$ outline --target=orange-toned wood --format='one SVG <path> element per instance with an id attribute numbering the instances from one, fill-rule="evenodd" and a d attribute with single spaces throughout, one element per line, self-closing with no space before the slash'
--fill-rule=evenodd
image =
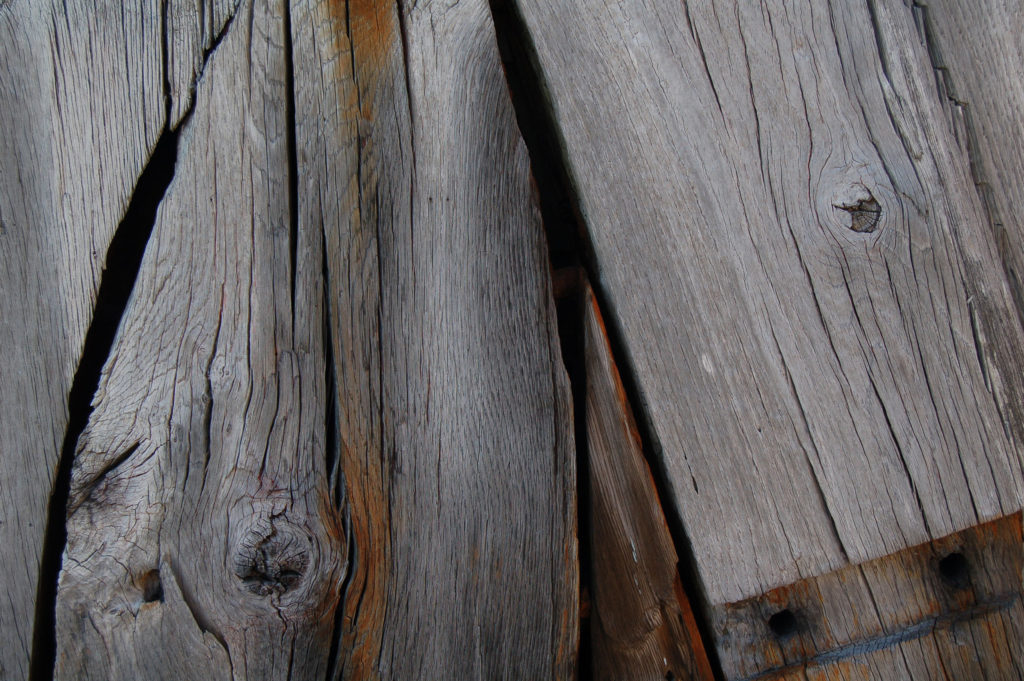
<path id="1" fill-rule="evenodd" d="M 1024 608 L 1021 601 L 1024 553 L 1020 512 L 889 556 L 779 588 L 753 599 L 714 608 L 712 616 L 719 656 L 728 679 L 1024 679 Z"/>
<path id="2" fill-rule="evenodd" d="M 593 677 L 596 681 L 687 679 L 714 679 L 695 619 L 677 571 L 678 560 L 648 465 L 642 453 L 641 442 L 620 376 L 614 363 L 598 304 L 589 285 L 582 281 L 586 378 L 586 426 L 589 468 L 592 575 L 591 645 L 593 660 Z"/>

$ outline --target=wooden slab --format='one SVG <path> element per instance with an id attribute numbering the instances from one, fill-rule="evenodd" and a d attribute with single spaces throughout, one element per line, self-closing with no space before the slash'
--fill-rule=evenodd
<path id="1" fill-rule="evenodd" d="M 414 10 L 374 3 L 296 2 L 292 7 L 244 3 L 212 54 L 182 134 L 179 168 L 158 215 L 155 231 L 75 461 L 66 552 L 58 605 L 58 678 L 570 678 L 575 660 L 577 619 L 574 456 L 567 382 L 560 362 L 540 219 L 530 188 L 526 152 L 515 125 L 484 3 L 419 3 Z"/>
<path id="2" fill-rule="evenodd" d="M 722 669 L 728 679 L 995 679 L 1024 679 L 1024 571 L 1024 550 L 1020 513 L 875 560 L 780 588 L 750 600 L 715 608 L 711 616 Z"/>
<path id="3" fill-rule="evenodd" d="M 571 678 L 575 661 L 578 623 L 575 518 L 575 465 L 568 387 L 559 352 L 542 229 L 530 185 L 527 153 L 517 130 L 485 1 L 390 3 L 356 0 L 349 3 L 301 2 L 294 5 L 300 228 L 324 228 L 334 376 L 338 387 L 338 480 L 346 505 L 352 554 L 344 594 L 335 678 Z"/>
<path id="4" fill-rule="evenodd" d="M 289 40 L 283 6 L 244 5 L 209 62 L 199 86 L 194 113 L 184 126 L 176 175 L 162 203 L 135 289 L 94 402 L 95 408 L 76 455 L 68 520 L 68 538 L 58 600 L 58 679 L 323 678 L 328 665 L 334 613 L 345 568 L 345 544 L 339 511 L 331 502 L 326 463 L 327 384 L 325 370 L 321 234 L 293 229 L 290 184 L 294 138 L 290 131 Z"/>
<path id="5" fill-rule="evenodd" d="M 912 10 L 906 3 L 645 1 L 605 2 L 514 0 L 529 33 L 595 254 L 593 266 L 615 326 L 620 329 L 650 430 L 670 477 L 670 505 L 684 521 L 710 603 L 732 602 L 792 582 L 881 556 L 1016 511 L 1021 507 L 1021 329 L 966 159 L 951 132 Z"/>
<path id="6" fill-rule="evenodd" d="M 179 56 L 197 67 L 176 81 L 187 91 L 202 68 L 203 50 L 194 47 L 182 28 L 167 28 L 161 6 L 174 16 L 186 11 L 190 2 L 93 2 L 70 0 L 59 2 L 0 2 L 0 343 L 8 354 L 0 369 L 0 544 L 0 574 L 5 575 L 0 592 L 0 678 L 26 678 L 33 639 L 37 592 L 53 592 L 57 585 L 39 580 L 48 502 L 68 424 L 68 397 L 90 323 L 104 267 L 118 268 L 119 262 L 105 263 L 109 243 L 126 212 L 136 184 L 168 122 L 163 44 L 169 31 Z M 220 17 L 207 24 L 215 35 Z"/>
<path id="7" fill-rule="evenodd" d="M 688 679 L 711 681 L 714 677 L 677 566 L 678 560 L 620 377 L 613 359 L 600 310 L 590 287 L 586 284 L 581 296 L 586 372 L 586 424 L 589 477 L 591 611 L 590 646 L 595 681 Z"/>
<path id="8" fill-rule="evenodd" d="M 930 0 L 914 3 L 914 10 L 936 74 L 936 79 L 958 141 L 971 160 L 972 176 L 985 205 L 1018 307 L 1024 311 L 1024 226 L 1016 208 L 1024 196 L 1024 100 L 1024 88 L 1020 75 L 1020 66 L 1024 57 L 1020 36 L 1024 28 L 1024 6 L 1016 0 Z"/>

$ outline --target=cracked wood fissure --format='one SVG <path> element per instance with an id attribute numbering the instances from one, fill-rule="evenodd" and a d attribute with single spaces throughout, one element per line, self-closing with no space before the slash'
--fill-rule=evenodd
<path id="1" fill-rule="evenodd" d="M 1024 53 L 1019 37 L 1024 28 L 1024 6 L 1015 0 L 980 0 L 973 2 L 946 0 L 915 0 L 914 7 L 936 74 L 936 81 L 958 143 L 970 157 L 973 178 L 987 210 L 1018 308 L 1024 315 L 1024 223 L 1018 215 L 1024 196 L 1024 138 L 1016 132 L 1024 128 L 1024 86 L 1019 75 Z"/>
<path id="2" fill-rule="evenodd" d="M 167 90 L 190 98 L 179 114 L 172 96 L 169 121 L 181 121 L 177 163 L 74 458 L 68 503 L 67 540 L 58 592 L 56 678 L 339 678 L 570 678 L 578 639 L 574 453 L 568 386 L 560 358 L 540 218 L 529 183 L 528 159 L 512 115 L 486 3 L 290 2 L 241 2 L 207 50 L 194 92 L 176 89 L 177 40 L 167 41 Z"/>
<path id="3" fill-rule="evenodd" d="M 721 604 L 886 554 L 1017 511 L 1021 506 L 1021 329 L 965 155 L 953 139 L 912 9 L 903 3 L 627 1 L 605 4 L 511 0 L 525 21 L 562 139 L 594 254 L 593 271 L 625 342 L 627 354 L 672 492 L 665 501 L 683 520 L 709 604 Z"/>
<path id="4" fill-rule="evenodd" d="M 398 3 L 355 0 L 345 3 L 304 0 L 293 5 L 301 229 L 323 228 L 326 240 L 334 363 L 338 386 L 338 436 L 351 543 L 335 678 L 570 678 L 576 646 L 575 474 L 568 387 L 560 359 L 540 218 L 530 190 L 527 153 L 516 128 L 485 0 Z"/>
<path id="5" fill-rule="evenodd" d="M 166 43 L 174 43 L 178 60 L 186 58 L 201 68 L 204 47 L 211 43 L 222 19 L 211 19 L 200 36 L 191 27 L 165 24 L 165 17 L 187 18 L 197 10 L 187 2 L 95 3 L 70 0 L 58 2 L 21 2 L 0 4 L 0 341 L 9 354 L 0 368 L 0 491 L 0 571 L 4 576 L 0 599 L 0 678 L 22 679 L 28 675 L 32 645 L 45 656 L 52 656 L 52 632 L 35 631 L 36 607 L 52 611 L 56 560 L 41 566 L 44 544 L 60 558 L 59 533 L 44 529 L 48 524 L 59 529 L 63 518 L 46 519 L 49 497 L 63 492 L 53 488 L 59 465 L 66 468 L 70 461 L 59 461 L 63 440 L 72 439 L 68 395 L 77 374 L 90 371 L 78 366 L 91 318 L 104 325 L 105 310 L 94 310 L 104 266 L 119 267 L 105 259 L 117 225 L 128 232 L 148 229 L 125 214 L 131 200 L 149 204 L 150 197 L 136 195 L 135 184 L 163 132 L 177 123 L 168 117 L 168 107 L 185 111 L 192 74 L 182 74 L 168 92 Z M 40 658 L 33 665 L 44 670 L 52 663 Z M 41 627 L 53 617 L 39 612 Z M 63 508 L 63 499 L 55 498 L 52 508 Z"/>

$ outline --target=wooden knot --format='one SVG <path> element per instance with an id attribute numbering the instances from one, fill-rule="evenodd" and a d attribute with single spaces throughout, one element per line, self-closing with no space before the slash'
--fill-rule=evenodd
<path id="1" fill-rule="evenodd" d="M 308 534 L 281 517 L 271 517 L 245 534 L 234 552 L 233 571 L 243 588 L 251 593 L 261 596 L 280 595 L 295 588 L 306 572 L 310 562 L 311 540 Z"/>
<path id="2" fill-rule="evenodd" d="M 854 232 L 863 233 L 871 233 L 877 230 L 881 218 L 882 210 L 878 202 L 868 188 L 861 184 L 854 184 L 833 200 L 833 207 L 838 210 L 843 211 L 849 214 L 849 220 L 847 227 Z"/>

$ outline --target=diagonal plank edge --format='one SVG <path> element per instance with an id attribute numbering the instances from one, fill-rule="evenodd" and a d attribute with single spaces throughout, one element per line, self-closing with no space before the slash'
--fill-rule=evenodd
<path id="1" fill-rule="evenodd" d="M 912 9 L 898 3 L 781 2 L 737 3 L 624 2 L 594 7 L 581 2 L 549 3 L 515 0 L 533 40 L 594 252 L 594 269 L 623 337 L 650 422 L 711 604 L 735 601 L 793 581 L 877 557 L 1019 510 L 1021 503 L 1021 377 L 1017 368 L 1024 338 L 965 156 L 956 144 L 937 96 L 928 51 L 919 40 Z"/>

